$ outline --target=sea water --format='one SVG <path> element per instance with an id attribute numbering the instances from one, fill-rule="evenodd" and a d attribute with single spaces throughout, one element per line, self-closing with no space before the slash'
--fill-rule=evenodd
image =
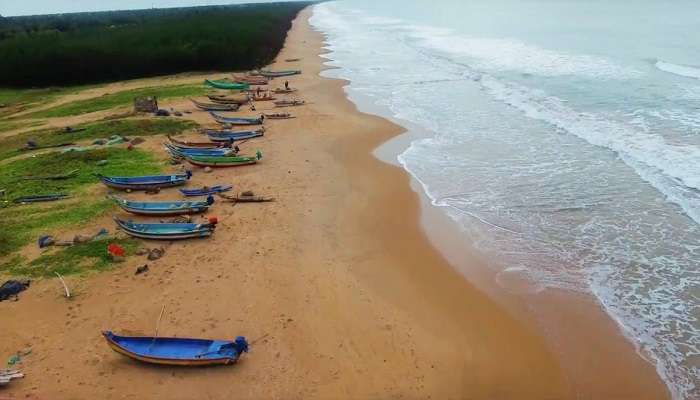
<path id="1" fill-rule="evenodd" d="M 478 249 L 498 261 L 499 275 L 516 273 L 543 289 L 556 288 L 593 294 L 644 354 L 649 356 L 676 399 L 700 399 L 700 120 L 700 4 L 695 0 L 662 1 L 542 0 L 454 0 L 416 1 L 392 0 L 343 0 L 315 5 L 311 24 L 326 35 L 329 65 L 337 67 L 328 74 L 349 80 L 348 94 L 355 103 L 369 105 L 370 111 L 419 128 L 415 139 L 397 159 L 421 184 L 427 196 L 462 228 L 465 241 L 476 243 Z"/>

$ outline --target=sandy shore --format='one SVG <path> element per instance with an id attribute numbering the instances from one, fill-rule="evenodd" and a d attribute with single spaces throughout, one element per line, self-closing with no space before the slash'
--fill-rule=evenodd
<path id="1" fill-rule="evenodd" d="M 121 269 L 87 278 L 70 278 L 77 295 L 70 302 L 62 298 L 59 282 L 41 281 L 22 294 L 20 302 L 0 302 L 0 355 L 7 356 L 29 345 L 33 350 L 21 367 L 28 377 L 0 391 L 0 396 L 45 399 L 197 399 L 370 399 L 658 399 L 667 397 L 666 390 L 649 364 L 645 363 L 607 320 L 590 317 L 583 326 L 577 317 L 597 315 L 589 310 L 565 318 L 556 296 L 543 303 L 563 318 L 566 341 L 548 343 L 533 324 L 515 311 L 516 298 L 494 298 L 468 283 L 429 242 L 420 226 L 421 205 L 403 170 L 376 160 L 370 153 L 377 145 L 402 132 L 400 128 L 381 118 L 360 114 L 344 95 L 342 81 L 320 78 L 322 36 L 309 28 L 307 9 L 295 22 L 279 59 L 302 58 L 298 63 L 277 62 L 272 68 L 301 68 L 305 74 L 289 80 L 309 105 L 290 110 L 299 118 L 270 122 L 265 138 L 244 145 L 246 153 L 258 148 L 266 155 L 260 165 L 195 174 L 195 184 L 230 183 L 277 197 L 276 203 L 253 205 L 216 204 L 209 214 L 219 216 L 220 226 L 212 239 L 168 244 L 165 258 L 149 263 L 150 273 L 134 277 L 134 268 L 147 262 L 143 259 L 128 260 Z M 108 349 L 99 333 L 106 328 L 119 333 L 152 335 L 163 304 L 167 309 L 160 327 L 160 335 L 223 338 L 244 335 L 252 341 L 251 352 L 233 367 L 198 369 L 156 368 L 130 361 Z M 582 356 L 564 363 L 555 347 L 574 343 L 581 340 L 574 353 Z M 486 270 L 468 250 L 460 253 L 460 265 Z M 575 311 L 577 302 L 562 296 L 562 306 Z M 194 113 L 192 119 L 210 123 L 205 113 Z M 185 102 L 164 102 L 166 107 L 185 107 Z"/>

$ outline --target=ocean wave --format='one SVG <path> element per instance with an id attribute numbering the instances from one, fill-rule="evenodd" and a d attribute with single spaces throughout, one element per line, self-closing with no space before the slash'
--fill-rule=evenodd
<path id="1" fill-rule="evenodd" d="M 591 78 L 618 79 L 625 79 L 636 78 L 642 75 L 640 71 L 628 67 L 624 67 L 604 58 L 590 55 L 575 55 L 543 48 L 510 38 L 466 37 L 462 35 L 453 33 L 450 29 L 413 25 L 403 26 L 408 32 L 409 36 L 419 40 L 421 45 L 435 49 L 459 59 L 468 58 L 469 64 L 478 70 L 493 71 L 513 71 L 527 74 L 545 76 L 554 76 L 577 75 Z"/>
<path id="2" fill-rule="evenodd" d="M 679 76 L 697 79 L 700 79 L 700 67 L 696 67 L 692 66 L 675 64 L 659 60 L 655 63 L 655 67 L 660 70 L 666 72 Z"/>

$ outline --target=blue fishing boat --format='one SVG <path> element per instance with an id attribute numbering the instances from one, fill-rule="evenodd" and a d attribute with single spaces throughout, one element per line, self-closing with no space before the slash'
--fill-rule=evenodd
<path id="1" fill-rule="evenodd" d="M 130 235 L 139 238 L 161 240 L 170 240 L 207 237 L 212 235 L 216 226 L 215 223 L 200 224 L 192 223 L 134 223 L 130 221 L 121 220 L 115 217 L 115 221 L 120 228 Z"/>
<path id="2" fill-rule="evenodd" d="M 157 202 L 142 202 L 132 201 L 115 197 L 111 197 L 121 208 L 128 212 L 135 214 L 163 216 L 189 214 L 194 214 L 206 212 L 210 206 L 214 203 L 214 199 L 211 195 L 204 201 L 179 201 Z"/>
<path id="3" fill-rule="evenodd" d="M 154 176 L 120 177 L 109 177 L 98 174 L 97 175 L 104 184 L 109 187 L 122 190 L 150 190 L 176 186 L 183 185 L 192 175 L 191 171 L 186 171 L 185 174 L 162 175 Z"/>
<path id="4" fill-rule="evenodd" d="M 148 363 L 178 366 L 195 366 L 226 365 L 236 363 L 243 353 L 248 352 L 248 343 L 244 337 L 239 336 L 234 340 L 218 340 L 183 338 L 161 337 L 123 336 L 116 335 L 110 331 L 105 331 L 101 333 L 110 347 L 116 352 L 136 360 Z"/>
<path id="5" fill-rule="evenodd" d="M 222 124 L 231 125 L 259 125 L 263 124 L 263 118 L 259 117 L 255 118 L 233 117 L 229 117 L 223 116 L 214 112 L 210 112 L 210 115 L 218 122 Z"/>
<path id="6" fill-rule="evenodd" d="M 215 186 L 209 187 L 204 187 L 197 189 L 180 189 L 180 192 L 187 197 L 204 196 L 225 192 L 229 191 L 234 187 L 229 185 L 226 186 L 222 185 Z"/>

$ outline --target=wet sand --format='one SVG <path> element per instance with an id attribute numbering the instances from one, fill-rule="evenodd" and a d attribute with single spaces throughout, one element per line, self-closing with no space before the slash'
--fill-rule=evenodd
<path id="1" fill-rule="evenodd" d="M 562 316 L 564 340 L 551 342 L 525 314 L 518 313 L 517 297 L 470 284 L 459 271 L 489 271 L 469 249 L 463 249 L 455 268 L 432 246 L 419 222 L 424 211 L 405 171 L 379 161 L 371 153 L 379 144 L 401 133 L 401 128 L 383 119 L 362 114 L 344 97 L 342 81 L 320 78 L 322 36 L 309 28 L 307 8 L 296 21 L 274 69 L 300 68 L 305 74 L 289 79 L 309 105 L 287 109 L 298 118 L 269 122 L 265 138 L 244 144 L 246 154 L 260 148 L 265 156 L 259 165 L 217 170 L 207 175 L 196 169 L 192 185 L 226 183 L 276 197 L 275 204 L 216 204 L 208 215 L 219 217 L 220 225 L 211 239 L 166 244 L 166 257 L 151 263 L 140 257 L 127 260 L 121 268 L 97 275 L 67 279 L 77 295 L 71 300 L 64 299 L 58 280 L 37 281 L 17 302 L 0 302 L 0 355 L 8 356 L 27 345 L 34 349 L 21 366 L 27 377 L 0 390 L 0 395 L 19 398 L 56 399 L 203 398 L 274 399 L 388 399 L 660 399 L 668 396 L 660 380 L 603 316 L 590 310 L 576 314 L 576 299 L 553 296 L 541 305 L 552 309 L 548 314 Z M 131 361 L 109 350 L 99 333 L 107 328 L 117 333 L 152 335 L 163 304 L 166 311 L 158 332 L 164 336 L 227 338 L 245 334 L 251 342 L 251 350 L 236 366 L 199 369 L 154 367 Z M 574 346 L 580 357 L 562 361 L 560 346 Z M 134 277 L 134 269 L 148 262 L 151 272 Z M 488 272 L 474 272 L 474 282 L 488 282 Z M 211 123 L 205 112 L 192 113 L 191 119 Z M 191 107 L 184 101 L 164 102 L 163 107 Z M 149 139 L 145 146 L 159 152 L 158 139 Z M 155 198 L 179 197 L 174 192 L 164 191 Z M 107 217 L 88 229 L 104 224 L 114 229 Z M 301 58 L 301 62 L 287 63 L 286 58 Z M 258 102 L 258 112 L 271 105 Z M 601 318 L 580 319 L 581 314 Z"/>

